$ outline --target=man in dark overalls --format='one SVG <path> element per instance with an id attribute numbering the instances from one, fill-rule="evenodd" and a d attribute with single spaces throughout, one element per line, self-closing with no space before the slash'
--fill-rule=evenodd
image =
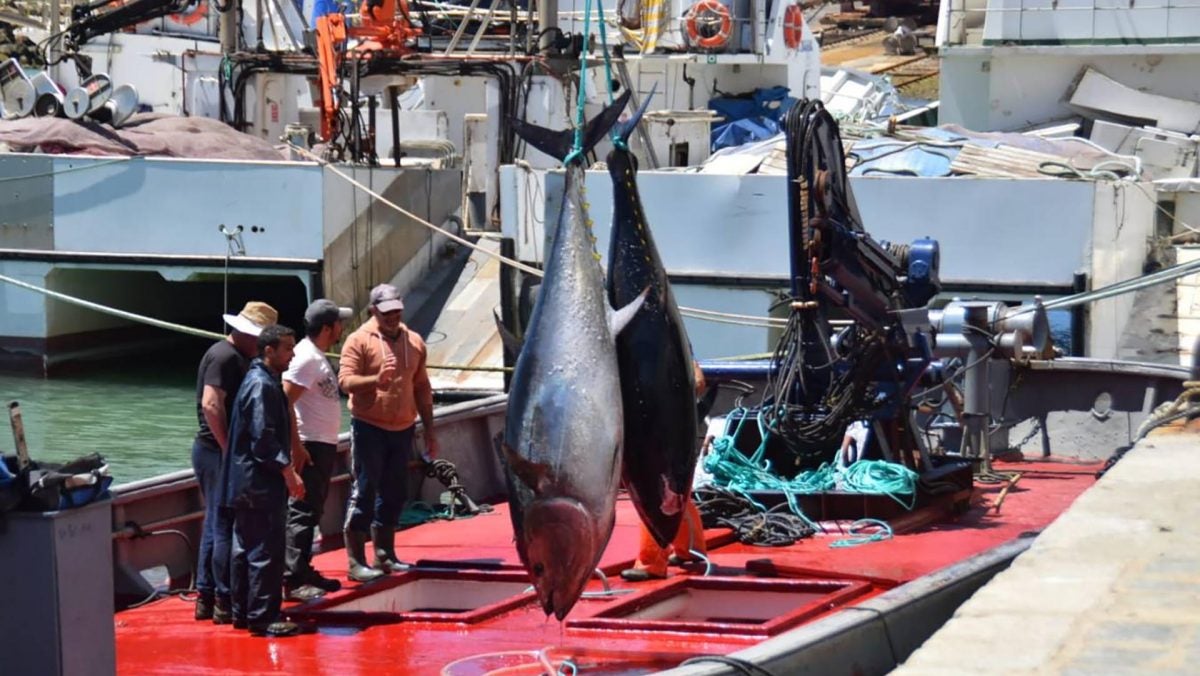
<path id="1" fill-rule="evenodd" d="M 277 324 L 263 329 L 258 338 L 259 357 L 253 361 L 234 399 L 230 424 L 229 449 L 222 467 L 224 492 L 222 504 L 233 513 L 233 537 L 231 563 L 231 590 L 234 628 L 248 628 L 254 635 L 289 636 L 298 632 L 297 624 L 279 621 L 282 593 L 285 547 L 287 497 L 303 498 L 303 484 L 290 462 L 291 423 L 290 410 L 280 379 L 294 355 L 295 337 L 291 329 Z"/>

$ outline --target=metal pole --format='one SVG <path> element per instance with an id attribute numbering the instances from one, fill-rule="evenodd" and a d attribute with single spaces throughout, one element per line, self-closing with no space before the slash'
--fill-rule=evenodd
<path id="1" fill-rule="evenodd" d="M 29 457 L 23 424 L 19 404 L 18 402 L 14 401 L 9 404 L 9 415 L 14 437 L 14 444 L 18 462 L 18 469 L 24 471 L 29 467 L 31 462 Z"/>
<path id="2" fill-rule="evenodd" d="M 518 311 L 516 292 L 518 285 L 517 280 L 521 273 L 511 266 L 505 265 L 500 268 L 499 276 L 501 320 L 505 327 L 514 335 L 520 335 Z M 500 239 L 500 254 L 511 259 L 515 258 L 515 241 L 508 237 Z M 515 366 L 515 356 L 510 356 L 508 350 L 503 350 L 503 366 L 508 367 Z M 504 375 L 504 391 L 508 393 L 512 375 L 511 371 L 505 370 Z"/>
<path id="3" fill-rule="evenodd" d="M 540 34 L 538 45 L 538 51 L 550 54 L 553 50 L 553 38 L 547 29 L 558 28 L 558 0 L 538 0 L 538 30 Z"/>
<path id="4" fill-rule="evenodd" d="M 264 31 L 264 18 L 266 14 L 264 0 L 256 0 L 256 50 L 260 52 L 264 51 L 265 47 L 263 39 Z"/>
<path id="5" fill-rule="evenodd" d="M 61 8 L 59 0 L 51 0 L 49 7 L 50 16 L 49 17 L 50 35 L 58 35 L 60 31 L 60 20 Z M 54 40 L 49 43 L 51 48 L 49 55 L 52 61 L 57 61 L 60 54 L 58 47 L 61 43 L 61 40 Z M 60 74 L 61 62 L 53 66 L 52 74 L 55 80 L 61 80 Z"/>
<path id="6" fill-rule="evenodd" d="M 378 165 L 378 157 L 376 149 L 376 110 L 378 106 L 378 101 L 376 95 L 371 95 L 368 99 L 368 162 L 373 165 Z"/>
<path id="7" fill-rule="evenodd" d="M 228 56 L 238 51 L 239 47 L 238 37 L 239 11 L 240 2 L 236 6 L 234 0 L 227 0 L 226 9 L 220 13 L 218 30 L 222 55 Z"/>
<path id="8" fill-rule="evenodd" d="M 391 112 L 392 152 L 395 166 L 399 167 L 401 163 L 401 152 L 399 134 L 399 93 L 397 87 L 393 86 L 388 89 L 390 98 Z"/>
<path id="9" fill-rule="evenodd" d="M 1087 304 L 1080 304 L 1071 308 L 1071 335 L 1070 356 L 1084 356 L 1086 348 L 1087 322 Z M 1087 291 L 1088 277 L 1086 273 L 1075 273 L 1073 281 L 1073 294 L 1079 294 Z"/>

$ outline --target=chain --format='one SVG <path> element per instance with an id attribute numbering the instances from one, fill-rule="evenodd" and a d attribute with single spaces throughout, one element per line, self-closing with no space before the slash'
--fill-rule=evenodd
<path id="1" fill-rule="evenodd" d="M 1028 443 L 1041 432 L 1041 423 L 1040 419 L 1036 419 L 1031 429 L 1013 448 L 1020 449 Z"/>

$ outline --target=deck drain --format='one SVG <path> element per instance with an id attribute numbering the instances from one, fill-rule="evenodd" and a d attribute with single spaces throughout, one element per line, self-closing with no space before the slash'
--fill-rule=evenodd
<path id="1" fill-rule="evenodd" d="M 862 581 L 799 579 L 760 579 L 725 577 L 679 577 L 649 591 L 617 601 L 590 617 L 566 620 L 568 629 L 598 629 L 628 631 L 652 631 L 764 636 L 770 636 L 812 619 L 871 590 L 871 584 Z"/>
<path id="2" fill-rule="evenodd" d="M 477 623 L 527 603 L 533 594 L 526 592 L 529 586 L 528 577 L 524 571 L 466 571 L 417 569 L 358 588 L 346 594 L 308 604 L 288 611 L 290 618 L 320 624 L 369 624 L 405 621 L 464 623 Z"/>

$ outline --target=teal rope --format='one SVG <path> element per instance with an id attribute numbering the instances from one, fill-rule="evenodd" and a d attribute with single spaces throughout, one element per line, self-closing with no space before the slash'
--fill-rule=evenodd
<path id="1" fill-rule="evenodd" d="M 886 495 L 910 512 L 915 505 L 917 474 L 903 465 L 879 460 L 859 460 L 846 469 L 842 474 L 842 489 L 853 492 Z M 899 496 L 909 496 L 904 500 Z"/>
<path id="2" fill-rule="evenodd" d="M 576 118 L 576 126 L 574 132 L 574 142 L 572 150 L 563 161 L 564 167 L 582 156 L 583 146 L 583 137 L 585 122 L 584 110 L 586 97 L 584 79 L 587 69 L 587 50 L 586 46 L 581 50 Z M 586 39 L 590 32 L 591 8 L 591 0 L 586 0 L 585 9 L 583 34 Z"/>
<path id="3" fill-rule="evenodd" d="M 610 105 L 614 102 L 613 82 L 611 62 L 609 51 L 607 46 L 606 33 L 603 9 L 602 0 L 596 0 L 597 4 L 597 9 L 601 47 L 604 59 L 606 78 L 606 85 L 608 96 L 608 101 Z M 614 127 L 611 134 L 611 141 L 616 148 L 623 150 L 628 150 L 628 146 Z"/>
<path id="4" fill-rule="evenodd" d="M 855 521 L 848 529 L 849 537 L 831 542 L 829 546 L 833 548 L 842 548 L 853 547 L 890 539 L 894 536 L 892 529 L 888 523 L 875 519 L 865 518 Z M 877 529 L 869 533 L 865 531 L 870 528 Z"/>
<path id="5" fill-rule="evenodd" d="M 910 511 L 915 507 L 917 473 L 899 464 L 876 460 L 860 460 L 841 470 L 840 450 L 833 463 L 824 463 L 816 469 L 802 472 L 790 480 L 779 477 L 764 456 L 770 430 L 760 411 L 757 421 L 762 441 L 749 458 L 737 449 L 736 441 L 748 417 L 744 409 L 736 409 L 727 417 L 725 435 L 714 440 L 711 453 L 704 459 L 704 468 L 713 478 L 715 484 L 728 489 L 748 499 L 760 509 L 767 511 L 749 495 L 756 491 L 773 491 L 783 493 L 789 509 L 816 530 L 821 529 L 802 512 L 797 497 L 835 490 L 872 495 L 885 495 Z M 737 426 L 731 432 L 729 420 L 738 416 Z"/>
<path id="6" fill-rule="evenodd" d="M 444 505 L 433 506 L 421 501 L 415 501 L 402 511 L 399 520 L 399 526 L 407 528 L 435 520 L 452 518 L 452 508 Z"/>

